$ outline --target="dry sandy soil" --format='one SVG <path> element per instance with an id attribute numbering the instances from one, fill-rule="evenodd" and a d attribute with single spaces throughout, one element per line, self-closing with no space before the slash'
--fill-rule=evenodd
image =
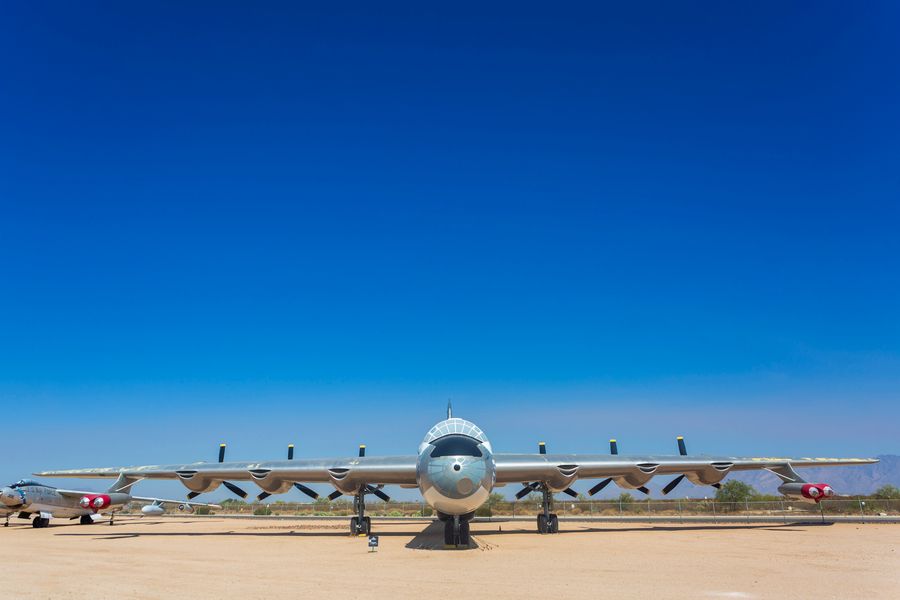
<path id="1" fill-rule="evenodd" d="M 0 528 L 4 558 L 0 568 L 0 590 L 6 598 L 325 598 L 527 598 L 532 597 L 723 598 L 900 598 L 900 525 L 670 525 L 561 523 L 561 535 L 538 536 L 526 522 L 476 523 L 471 526 L 477 549 L 444 551 L 440 526 L 423 522 L 374 522 L 381 548 L 369 554 L 366 539 L 347 536 L 343 521 L 293 521 L 256 519 L 146 518 L 83 526 L 58 521 L 48 529 L 33 529 L 28 522 L 14 520 L 9 528 Z"/>

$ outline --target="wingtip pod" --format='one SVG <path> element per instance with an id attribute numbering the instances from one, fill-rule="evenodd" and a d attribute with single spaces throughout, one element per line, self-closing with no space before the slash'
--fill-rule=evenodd
<path id="1" fill-rule="evenodd" d="M 830 485 L 823 483 L 813 483 L 798 482 L 782 484 L 778 489 L 779 493 L 792 498 L 818 503 L 825 499 L 829 499 L 835 496 L 835 492 Z"/>

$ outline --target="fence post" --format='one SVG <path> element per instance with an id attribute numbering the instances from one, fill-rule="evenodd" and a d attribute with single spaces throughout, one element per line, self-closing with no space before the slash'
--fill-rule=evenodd
<path id="1" fill-rule="evenodd" d="M 711 502 L 712 506 L 713 516 L 714 520 L 714 524 L 717 524 L 716 505 L 716 501 L 714 500 Z"/>
<path id="2" fill-rule="evenodd" d="M 750 515 L 749 500 L 745 500 L 745 507 L 747 520 L 747 524 L 750 524 Z"/>
<path id="3" fill-rule="evenodd" d="M 861 521 L 863 523 L 865 523 L 865 519 L 864 512 L 865 503 L 860 499 L 858 499 L 859 507 L 860 507 Z"/>

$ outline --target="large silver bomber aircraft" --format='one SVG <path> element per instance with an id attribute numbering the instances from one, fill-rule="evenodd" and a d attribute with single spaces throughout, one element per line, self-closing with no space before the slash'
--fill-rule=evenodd
<path id="1" fill-rule="evenodd" d="M 616 441 L 610 440 L 610 454 L 548 454 L 542 442 L 537 454 L 495 454 L 486 434 L 475 424 L 453 416 L 448 405 L 448 418 L 431 427 L 414 456 L 367 457 L 362 445 L 358 457 L 292 460 L 292 447 L 287 461 L 224 462 L 224 446 L 220 449 L 219 462 L 176 465 L 97 468 L 48 471 L 35 474 L 48 477 L 122 478 L 131 482 L 143 479 L 178 479 L 190 490 L 189 499 L 216 489 L 222 484 L 237 495 L 247 496 L 232 480 L 254 481 L 263 491 L 257 498 L 287 492 L 293 487 L 316 499 L 318 494 L 304 483 L 329 483 L 337 489 L 328 497 L 332 500 L 342 495 L 353 496 L 356 515 L 350 519 L 351 534 L 368 534 L 371 530 L 371 519 L 365 515 L 365 497 L 371 494 L 387 501 L 384 484 L 418 489 L 445 525 L 445 542 L 449 545 L 469 545 L 469 522 L 477 508 L 485 502 L 494 487 L 517 483 L 524 486 L 516 495 L 519 499 L 532 492 L 542 493 L 542 511 L 536 516 L 539 533 L 557 533 L 559 520 L 553 511 L 553 493 L 563 492 L 576 497 L 571 487 L 579 479 L 601 479 L 589 492 L 592 496 L 613 481 L 620 487 L 649 493 L 645 485 L 654 475 L 676 475 L 662 491 L 666 495 L 685 478 L 698 485 L 719 486 L 723 478 L 732 471 L 766 469 L 782 479 L 781 494 L 816 503 L 835 494 L 827 484 L 805 482 L 792 467 L 873 464 L 877 459 L 839 458 L 770 458 L 687 455 L 683 439 L 678 438 L 679 455 L 618 456 Z"/>

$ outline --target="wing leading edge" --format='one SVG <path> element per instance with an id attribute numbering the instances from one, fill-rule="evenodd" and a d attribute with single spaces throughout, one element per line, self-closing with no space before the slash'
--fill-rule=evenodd
<path id="1" fill-rule="evenodd" d="M 731 471 L 762 470 L 776 471 L 788 467 L 815 467 L 872 464 L 879 460 L 870 458 L 802 458 L 665 455 L 589 455 L 567 454 L 495 454 L 497 483 L 523 483 L 539 481 L 547 483 L 557 489 L 564 489 L 575 480 L 609 478 L 626 487 L 635 488 L 642 486 L 656 475 L 685 475 L 690 481 L 702 485 L 715 485 Z"/>
<path id="2" fill-rule="evenodd" d="M 280 493 L 287 490 L 295 483 L 329 483 L 340 489 L 354 489 L 358 485 L 379 484 L 416 485 L 416 456 L 387 456 L 288 460 L 284 461 L 199 463 L 167 465 L 128 466 L 45 471 L 37 475 L 45 477 L 100 478 L 117 478 L 121 476 L 145 479 L 170 479 L 181 480 L 189 489 L 200 491 L 227 480 L 252 481 L 267 492 Z"/>

